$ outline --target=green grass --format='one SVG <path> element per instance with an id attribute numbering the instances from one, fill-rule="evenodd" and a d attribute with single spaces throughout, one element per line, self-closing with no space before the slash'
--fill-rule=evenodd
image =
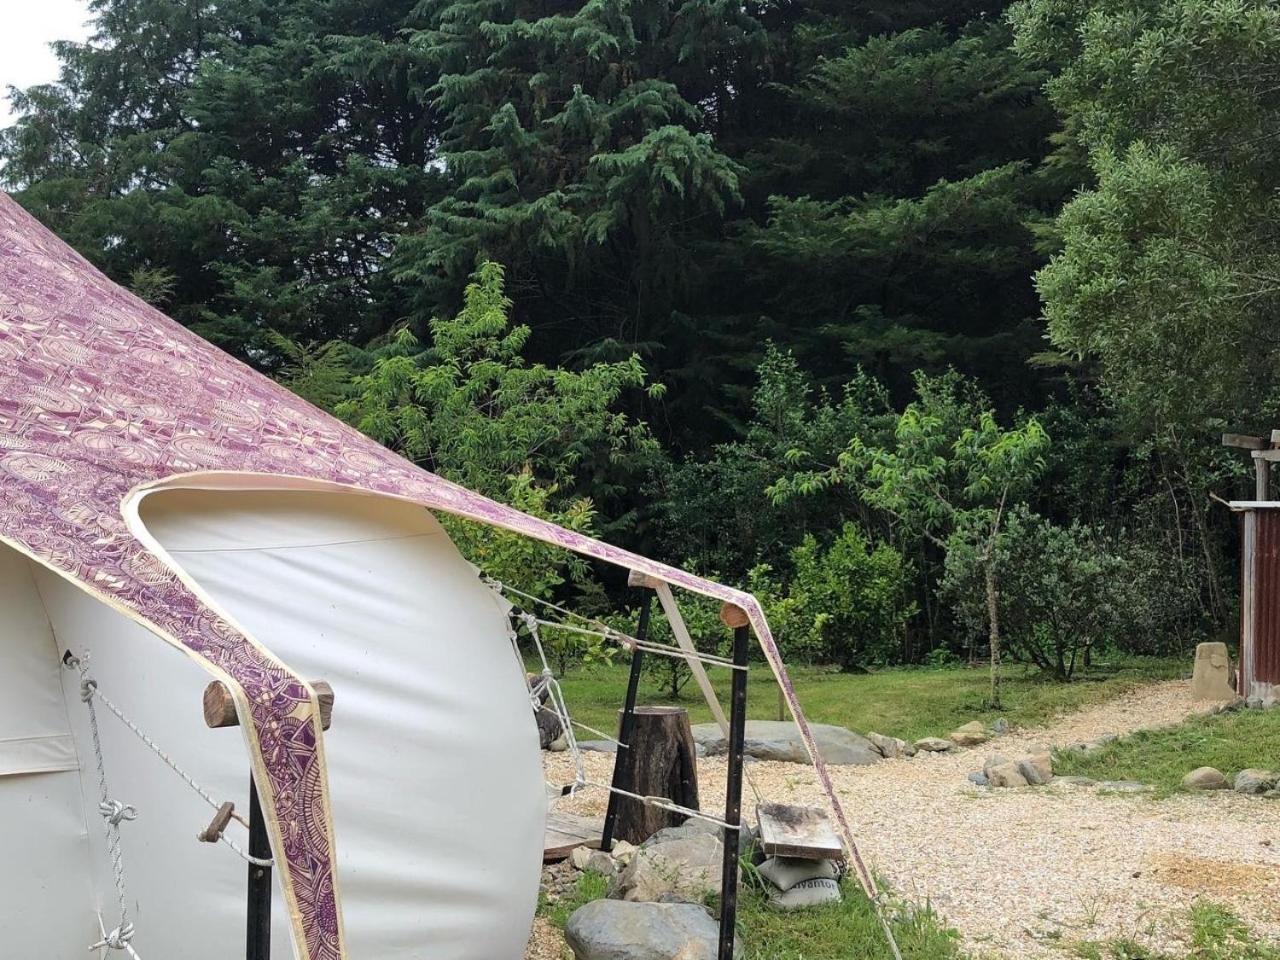
<path id="1" fill-rule="evenodd" d="M 1203 900 L 1190 910 L 1192 950 L 1180 960 L 1280 960 L 1280 949 L 1259 940 L 1249 927 L 1222 906 Z M 1071 954 L 1081 960 L 1176 960 L 1173 955 L 1155 952 L 1128 940 L 1115 940 L 1104 943 L 1085 941 L 1072 945 Z"/>
<path id="2" fill-rule="evenodd" d="M 785 913 L 770 908 L 765 894 L 749 887 L 744 888 L 739 902 L 739 928 L 744 943 L 746 960 L 833 960 L 856 957 L 860 960 L 893 960 L 882 929 L 869 902 L 853 881 L 843 884 L 844 900 L 839 904 Z M 957 933 L 946 926 L 930 908 L 926 906 L 897 912 L 890 922 L 905 960 L 960 960 L 966 956 Z"/>
<path id="3" fill-rule="evenodd" d="M 846 674 L 823 668 L 797 666 L 790 671 L 803 708 L 810 721 L 836 724 L 864 733 L 872 730 L 909 740 L 925 736 L 941 736 L 970 720 L 1004 717 L 1017 726 L 1039 725 L 1062 713 L 1109 699 L 1150 681 L 1189 675 L 1189 659 L 1121 659 L 1116 657 L 1065 685 L 1020 667 L 1010 668 L 1004 686 L 1004 708 L 996 712 L 988 708 L 989 673 L 981 667 L 903 668 L 885 669 L 863 674 Z M 578 721 L 607 732 L 614 731 L 626 688 L 627 670 L 624 664 L 577 667 L 560 680 L 571 713 Z M 753 663 L 748 684 L 748 710 L 752 719 L 779 719 L 779 691 L 766 664 Z M 712 720 L 692 682 L 685 687 L 679 702 L 688 707 L 693 723 Z M 639 701 L 651 704 L 672 703 L 669 693 L 648 675 L 642 680 Z M 723 702 L 728 703 L 728 671 L 711 669 L 712 677 Z"/>
<path id="4" fill-rule="evenodd" d="M 1081 775 L 1103 780 L 1134 780 L 1152 784 L 1165 793 L 1181 790 L 1181 780 L 1187 772 L 1201 766 L 1213 766 L 1232 779 L 1239 770 L 1251 767 L 1274 768 L 1280 757 L 1280 710 L 1245 710 L 1188 720 L 1176 726 L 1134 733 L 1089 754 L 1066 752 L 1059 756 L 1055 768 L 1059 774 Z"/>

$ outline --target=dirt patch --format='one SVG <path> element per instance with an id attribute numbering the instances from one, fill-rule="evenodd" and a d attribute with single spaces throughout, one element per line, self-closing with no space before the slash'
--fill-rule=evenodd
<path id="1" fill-rule="evenodd" d="M 1256 891 L 1265 886 L 1280 881 L 1280 866 L 1265 864 L 1231 862 L 1184 854 L 1158 854 L 1148 858 L 1150 872 L 1155 879 L 1190 891 L 1227 898 Z"/>

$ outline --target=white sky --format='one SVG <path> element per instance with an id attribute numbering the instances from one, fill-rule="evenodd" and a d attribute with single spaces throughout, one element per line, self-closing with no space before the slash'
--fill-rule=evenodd
<path id="1" fill-rule="evenodd" d="M 50 41 L 62 39 L 83 40 L 89 35 L 85 22 L 88 17 L 87 0 L 0 0 L 0 10 L 5 24 L 0 31 L 0 127 L 8 126 L 12 119 L 6 94 L 9 86 L 25 87 L 58 79 L 58 62 L 49 47 Z"/>

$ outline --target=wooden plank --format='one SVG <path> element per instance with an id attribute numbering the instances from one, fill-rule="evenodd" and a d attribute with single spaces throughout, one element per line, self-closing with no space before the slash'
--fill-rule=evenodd
<path id="1" fill-rule="evenodd" d="M 547 817 L 544 844 L 544 863 L 561 861 L 567 858 L 574 849 L 580 846 L 587 846 L 595 849 L 599 849 L 603 830 L 603 818 L 581 816 L 569 813 L 551 812 Z"/>
<path id="2" fill-rule="evenodd" d="M 1280 449 L 1266 449 L 1264 450 L 1254 450 L 1251 454 L 1255 461 L 1276 462 L 1280 462 Z"/>
<path id="3" fill-rule="evenodd" d="M 1267 444 L 1262 437 L 1230 433 L 1223 433 L 1221 440 L 1222 445 L 1236 448 L 1254 450 L 1266 448 Z"/>
<path id="4" fill-rule="evenodd" d="M 793 857 L 814 860 L 844 858 L 843 847 L 832 826 L 826 812 L 822 809 L 776 803 L 757 805 L 757 814 L 761 847 L 765 855 Z"/>

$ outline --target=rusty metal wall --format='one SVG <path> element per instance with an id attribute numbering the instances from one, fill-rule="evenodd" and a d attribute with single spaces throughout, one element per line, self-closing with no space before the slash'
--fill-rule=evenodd
<path id="1" fill-rule="evenodd" d="M 1242 568 L 1242 690 L 1248 696 L 1253 684 L 1280 684 L 1280 509 L 1254 509 L 1245 513 L 1244 554 Z"/>

